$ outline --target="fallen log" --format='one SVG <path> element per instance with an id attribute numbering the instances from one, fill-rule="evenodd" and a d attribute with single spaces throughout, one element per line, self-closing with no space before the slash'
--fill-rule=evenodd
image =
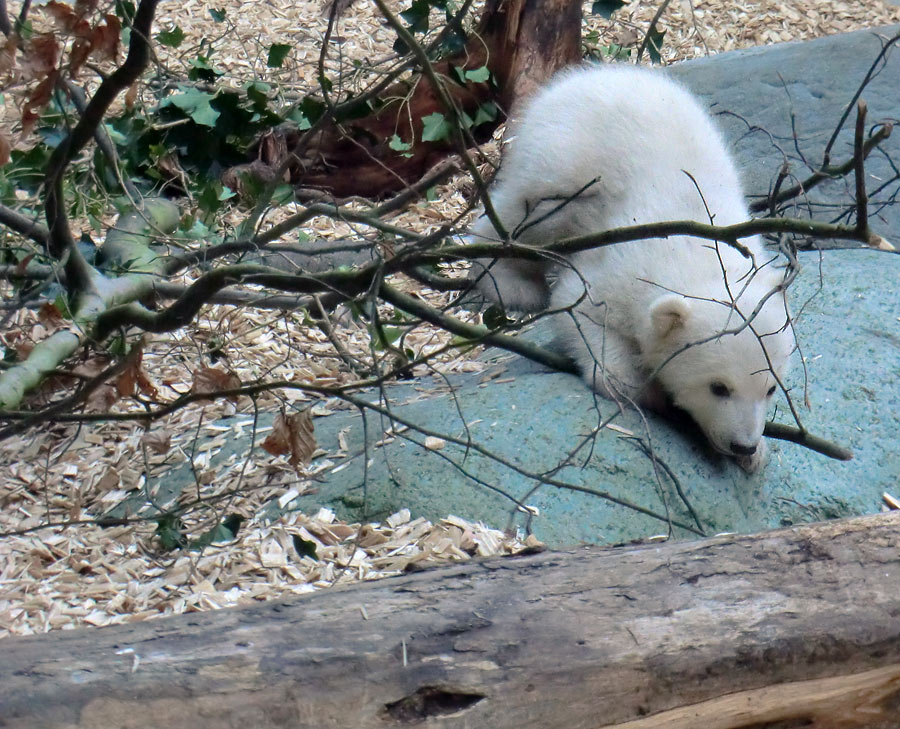
<path id="1" fill-rule="evenodd" d="M 795 729 L 897 729 L 900 715 L 900 514 L 892 513 L 737 537 L 614 548 L 583 548 L 474 562 L 250 607 L 179 616 L 131 625 L 8 639 L 0 642 L 0 727 L 245 727 L 386 728 L 412 725 L 496 729 L 527 727 L 578 729 Z"/>

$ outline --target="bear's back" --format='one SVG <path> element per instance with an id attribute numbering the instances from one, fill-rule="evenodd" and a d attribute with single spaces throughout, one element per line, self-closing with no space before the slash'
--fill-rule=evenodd
<path id="1" fill-rule="evenodd" d="M 596 179 L 583 196 L 591 212 L 572 206 L 572 213 L 584 217 L 583 224 L 602 228 L 679 219 L 706 220 L 707 206 L 718 224 L 736 223 L 746 219 L 746 209 L 736 171 L 720 134 L 704 110 L 687 90 L 660 72 L 628 66 L 612 65 L 574 68 L 563 72 L 528 101 L 519 117 L 513 121 L 513 137 L 498 179 L 506 187 L 526 189 L 529 200 L 570 195 Z M 507 179 L 506 169 L 517 179 Z"/>

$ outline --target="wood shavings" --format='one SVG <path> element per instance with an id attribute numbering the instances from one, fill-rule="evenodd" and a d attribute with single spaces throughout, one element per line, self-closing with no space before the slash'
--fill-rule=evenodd
<path id="1" fill-rule="evenodd" d="M 252 601 L 308 592 L 333 585 L 399 574 L 411 566 L 516 553 L 536 545 L 533 537 L 525 541 L 453 515 L 435 525 L 423 518 L 412 520 L 406 508 L 377 524 L 347 524 L 336 519 L 332 511 L 323 508 L 313 516 L 295 513 L 270 523 L 256 517 L 239 533 L 238 542 L 227 547 L 169 555 L 149 549 L 149 528 L 118 528 L 105 531 L 96 528 L 22 537 L 0 543 L 0 636 L 30 634 L 85 625 L 103 626 L 154 617 L 246 604 Z M 296 552 L 293 537 L 315 544 L 316 560 Z"/>

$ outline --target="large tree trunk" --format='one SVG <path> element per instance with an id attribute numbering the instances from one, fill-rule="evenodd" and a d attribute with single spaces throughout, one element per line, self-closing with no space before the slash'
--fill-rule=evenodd
<path id="1" fill-rule="evenodd" d="M 411 80 L 392 86 L 381 95 L 383 105 L 370 115 L 329 125 L 305 141 L 302 147 L 294 146 L 299 138 L 289 140 L 301 162 L 291 169 L 293 184 L 325 190 L 338 197 L 357 195 L 375 199 L 386 197 L 423 177 L 428 170 L 456 150 L 450 139 L 433 142 L 421 142 L 424 117 L 445 111 L 426 77 L 417 75 Z M 473 130 L 477 139 L 487 140 L 516 100 L 531 92 L 563 66 L 577 62 L 580 58 L 581 3 L 570 0 L 488 0 L 476 30 L 463 53 L 435 64 L 435 71 L 460 109 L 474 118 L 479 107 L 486 102 L 494 100 L 502 111 L 495 121 L 482 124 Z M 486 65 L 491 71 L 492 83 L 469 83 L 464 87 L 451 80 L 456 78 L 453 67 L 474 70 Z M 405 156 L 388 145 L 394 134 L 412 146 Z"/>
<path id="2" fill-rule="evenodd" d="M 763 729 L 897 729 L 900 715 L 900 514 L 792 528 L 759 535 L 613 549 L 587 548 L 471 563 L 252 607 L 181 616 L 133 625 L 12 639 L 0 642 L 0 726 L 9 728 L 250 727 L 381 729 L 417 724 L 444 728 L 515 729 Z"/>

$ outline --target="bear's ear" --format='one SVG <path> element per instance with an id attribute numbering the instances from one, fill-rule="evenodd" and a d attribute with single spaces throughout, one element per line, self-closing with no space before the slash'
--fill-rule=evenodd
<path id="1" fill-rule="evenodd" d="M 683 297 L 676 294 L 670 294 L 658 298 L 651 306 L 650 314 L 654 332 L 659 341 L 665 339 L 684 327 L 690 314 L 690 303 Z"/>

